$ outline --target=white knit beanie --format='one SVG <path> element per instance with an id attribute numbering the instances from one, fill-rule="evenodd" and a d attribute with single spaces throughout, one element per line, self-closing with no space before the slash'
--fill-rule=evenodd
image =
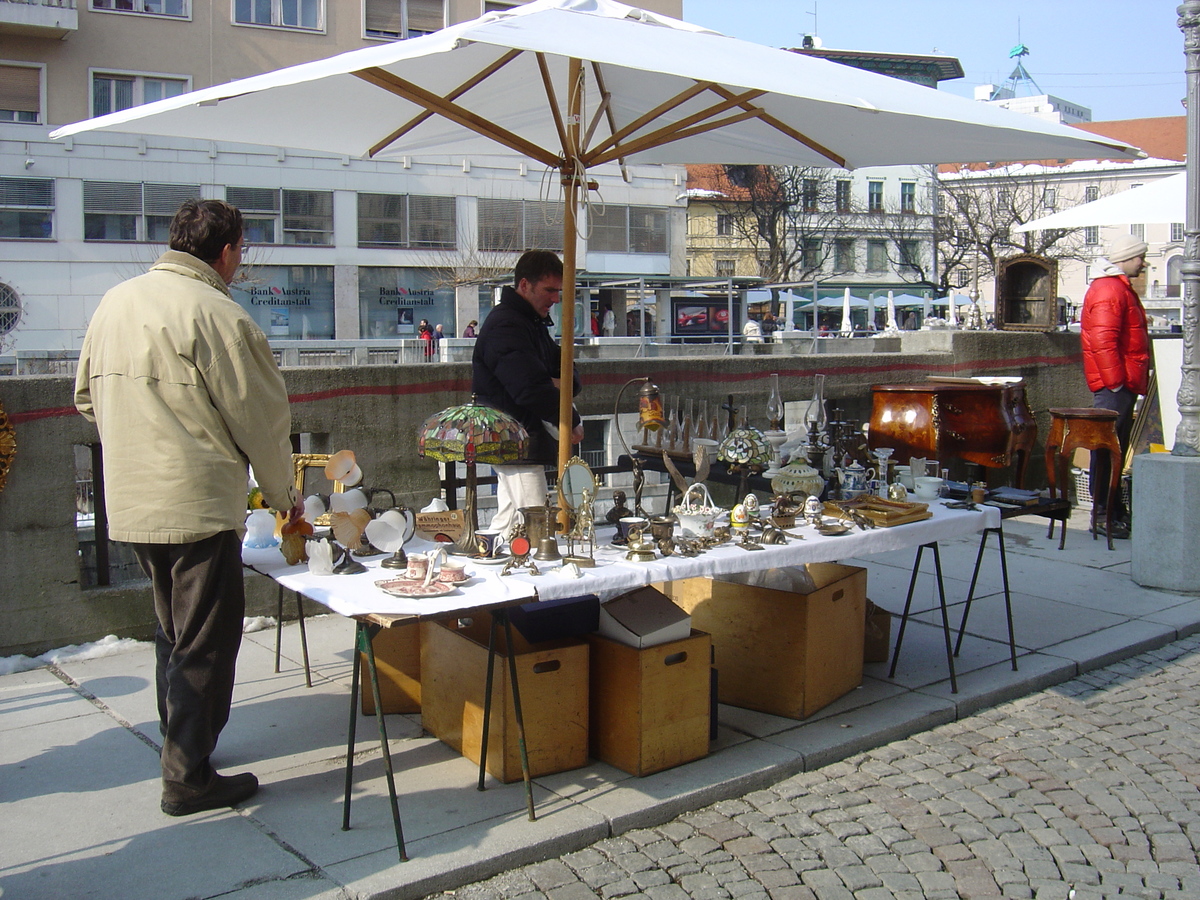
<path id="1" fill-rule="evenodd" d="M 1145 241 L 1128 234 L 1124 234 L 1115 239 L 1110 246 L 1106 258 L 1113 263 L 1118 263 L 1132 259 L 1139 256 L 1144 256 L 1148 250 L 1148 245 Z"/>

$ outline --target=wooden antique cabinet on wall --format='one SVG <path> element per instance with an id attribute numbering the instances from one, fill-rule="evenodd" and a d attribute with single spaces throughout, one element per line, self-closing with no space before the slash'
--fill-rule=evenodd
<path id="1" fill-rule="evenodd" d="M 1004 330 L 1039 331 L 1047 332 L 1057 330 L 1059 322 L 1058 295 L 1058 261 L 1031 254 L 1025 254 L 998 261 L 995 304 L 995 321 L 998 328 Z"/>

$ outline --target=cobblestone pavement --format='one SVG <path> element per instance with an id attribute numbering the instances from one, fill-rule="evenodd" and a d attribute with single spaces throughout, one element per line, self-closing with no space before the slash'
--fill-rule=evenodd
<path id="1" fill-rule="evenodd" d="M 1030 898 L 1059 900 L 1122 897 L 1200 899 L 1200 637 L 1191 637 L 965 719 L 780 782 L 770 788 L 690 813 L 658 827 L 628 832 L 563 857 L 520 868 L 448 893 L 461 900 L 590 900 L 595 897 L 658 900 L 916 900 L 920 898 Z"/>

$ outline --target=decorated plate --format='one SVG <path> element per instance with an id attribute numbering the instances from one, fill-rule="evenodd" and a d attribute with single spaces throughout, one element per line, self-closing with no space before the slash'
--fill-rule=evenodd
<path id="1" fill-rule="evenodd" d="M 388 594 L 399 597 L 416 598 L 433 598 L 447 595 L 457 590 L 456 586 L 434 581 L 427 585 L 422 580 L 414 579 L 399 578 L 375 581 L 376 586 Z"/>

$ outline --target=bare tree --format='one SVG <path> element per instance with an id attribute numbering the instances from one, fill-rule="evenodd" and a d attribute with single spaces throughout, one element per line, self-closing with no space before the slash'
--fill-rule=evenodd
<path id="1" fill-rule="evenodd" d="M 964 171 L 939 180 L 940 209 L 937 218 L 938 253 L 948 264 L 942 265 L 944 282 L 948 277 L 953 267 L 975 260 L 994 273 L 999 260 L 1022 254 L 1036 254 L 1050 259 L 1088 261 L 1094 256 L 1094 249 L 1085 242 L 1085 228 L 1056 229 L 1018 233 L 1016 227 L 1052 213 L 1056 209 L 1082 202 L 1085 197 L 1072 195 L 1083 191 L 1047 174 L 1041 168 L 1016 166 L 984 171 Z"/>
<path id="2" fill-rule="evenodd" d="M 725 195 L 729 199 L 712 201 L 719 217 L 729 217 L 717 227 L 729 227 L 754 251 L 760 262 L 760 274 L 769 281 L 782 283 L 808 280 L 818 274 L 829 276 L 828 264 L 834 252 L 833 236 L 839 232 L 849 213 L 849 193 L 839 194 L 837 171 L 820 167 L 776 167 L 739 165 L 724 167 Z"/>

